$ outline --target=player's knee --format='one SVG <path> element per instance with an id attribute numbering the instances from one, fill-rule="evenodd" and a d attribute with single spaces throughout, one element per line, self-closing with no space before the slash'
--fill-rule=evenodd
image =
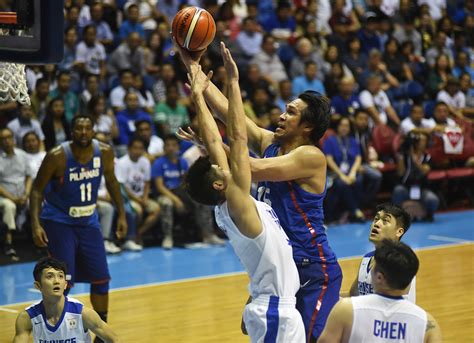
<path id="1" fill-rule="evenodd" d="M 91 284 L 91 293 L 94 294 L 103 295 L 108 294 L 109 290 L 109 281 L 106 282 L 97 284 Z"/>

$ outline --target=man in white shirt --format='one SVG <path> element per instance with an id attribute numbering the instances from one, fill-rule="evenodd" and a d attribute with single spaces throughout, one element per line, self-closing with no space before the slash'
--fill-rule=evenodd
<path id="1" fill-rule="evenodd" d="M 392 106 L 388 97 L 385 92 L 381 88 L 381 78 L 375 74 L 371 74 L 367 80 L 367 89 L 361 92 L 359 96 L 361 105 L 370 115 L 375 125 L 392 123 L 396 126 L 400 125 L 400 120 Z"/>
<path id="2" fill-rule="evenodd" d="M 156 224 L 160 213 L 160 208 L 157 202 L 149 198 L 150 191 L 151 165 L 149 160 L 144 156 L 145 150 L 145 143 L 140 139 L 135 137 L 130 140 L 128 147 L 128 154 L 120 158 L 116 164 L 115 169 L 117 179 L 125 188 L 127 194 L 131 201 L 131 205 L 135 211 L 137 216 L 137 241 L 141 243 L 141 236 L 154 225 Z"/>
<path id="3" fill-rule="evenodd" d="M 145 143 L 146 150 L 145 155 L 150 161 L 151 164 L 158 157 L 162 156 L 164 153 L 164 143 L 163 139 L 153 134 L 152 131 L 151 123 L 145 120 L 140 120 L 135 122 L 135 126 L 136 130 L 135 135 L 139 138 Z"/>
<path id="4" fill-rule="evenodd" d="M 41 125 L 37 119 L 33 119 L 34 113 L 31 106 L 25 105 L 19 105 L 19 117 L 9 122 L 7 126 L 14 134 L 15 143 L 18 147 L 22 144 L 23 138 L 25 134 L 32 131 L 36 133 L 40 141 L 40 150 L 44 151 L 44 141 L 45 137 L 41 128 Z"/>
<path id="5" fill-rule="evenodd" d="M 120 72 L 120 84 L 114 88 L 112 90 L 110 94 L 110 102 L 113 109 L 115 113 L 124 109 L 125 107 L 125 103 L 124 98 L 127 92 L 133 91 L 133 92 L 137 93 L 139 92 L 132 87 L 133 83 L 133 78 L 134 76 L 131 70 L 125 69 Z"/>
<path id="6" fill-rule="evenodd" d="M 434 317 L 420 307 L 410 302 L 402 297 L 419 268 L 419 261 L 413 250 L 404 243 L 384 239 L 375 251 L 375 264 L 371 271 L 375 294 L 359 297 L 343 298 L 332 309 L 323 332 L 318 341 L 319 343 L 350 342 L 384 342 L 388 341 L 438 343 L 442 342 L 441 331 Z"/>
<path id="7" fill-rule="evenodd" d="M 252 64 L 257 64 L 263 76 L 271 79 L 273 84 L 276 86 L 280 81 L 288 79 L 288 77 L 284 66 L 276 52 L 275 40 L 270 34 L 266 34 L 263 38 L 261 51 L 255 55 L 251 61 Z"/>
<path id="8" fill-rule="evenodd" d="M 453 76 L 449 76 L 447 82 L 445 89 L 441 90 L 437 95 L 437 100 L 446 103 L 449 107 L 451 113 L 457 117 L 462 117 L 462 111 L 466 106 L 466 98 L 463 92 L 459 89 L 460 87 L 459 80 Z"/>
<path id="9" fill-rule="evenodd" d="M 84 27 L 83 32 L 83 36 L 84 40 L 78 44 L 76 52 L 76 56 L 79 68 L 81 68 L 84 72 L 96 75 L 99 75 L 102 80 L 104 80 L 106 71 L 105 66 L 106 54 L 104 46 L 96 40 L 96 27 L 91 24 Z"/>
<path id="10" fill-rule="evenodd" d="M 27 153 L 31 174 L 32 179 L 35 179 L 42 162 L 46 154 L 46 151 L 40 151 L 40 140 L 38 136 L 35 132 L 31 131 L 23 136 L 22 144 L 23 150 Z"/>
<path id="11" fill-rule="evenodd" d="M 429 119 L 424 118 L 424 113 L 422 105 L 418 104 L 413 104 L 411 111 L 410 116 L 404 119 L 401 123 L 400 129 L 402 134 L 405 135 L 412 131 L 417 132 L 423 132 L 429 135 L 432 131 L 435 126 L 435 122 Z"/>

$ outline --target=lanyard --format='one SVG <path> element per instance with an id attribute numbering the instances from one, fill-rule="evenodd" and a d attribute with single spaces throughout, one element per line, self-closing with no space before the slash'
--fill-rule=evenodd
<path id="1" fill-rule="evenodd" d="M 338 136 L 337 135 L 337 140 L 342 153 L 342 161 L 344 162 L 348 162 L 348 156 L 349 144 L 349 140 L 347 137 L 345 140 L 345 144 L 343 144 L 343 140 Z"/>

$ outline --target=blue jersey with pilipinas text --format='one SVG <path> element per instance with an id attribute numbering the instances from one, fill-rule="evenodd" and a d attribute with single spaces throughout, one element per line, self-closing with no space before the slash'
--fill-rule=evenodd
<path id="1" fill-rule="evenodd" d="M 94 226 L 99 227 L 98 214 L 96 208 L 97 197 L 103 171 L 99 142 L 93 139 L 93 157 L 87 164 L 81 164 L 75 160 L 71 150 L 70 142 L 65 142 L 61 144 L 66 157 L 66 164 L 65 173 L 63 177 L 59 179 L 54 179 L 48 184 L 44 193 L 44 200 L 40 218 L 71 225 L 82 226 Z"/>
<path id="2" fill-rule="evenodd" d="M 293 248 L 293 255 L 296 263 L 305 262 L 337 262 L 336 256 L 329 246 L 323 224 L 324 220 L 323 203 L 326 191 L 320 194 L 316 194 L 308 192 L 301 188 L 299 184 L 294 181 L 271 182 L 267 181 L 259 183 L 257 196 L 259 201 L 265 202 L 271 206 L 277 214 L 282 226 L 290 240 Z M 272 144 L 264 151 L 263 158 L 277 157 L 280 147 L 278 144 Z"/>

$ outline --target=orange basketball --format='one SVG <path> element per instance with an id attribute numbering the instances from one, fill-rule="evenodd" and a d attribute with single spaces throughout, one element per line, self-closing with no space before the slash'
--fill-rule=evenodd
<path id="1" fill-rule="evenodd" d="M 192 51 L 198 51 L 207 47 L 213 41 L 216 31 L 216 25 L 210 13 L 203 9 L 198 7 L 188 7 L 179 11 L 174 17 L 172 25 L 172 33 L 176 40 L 177 44 L 186 49 Z"/>

